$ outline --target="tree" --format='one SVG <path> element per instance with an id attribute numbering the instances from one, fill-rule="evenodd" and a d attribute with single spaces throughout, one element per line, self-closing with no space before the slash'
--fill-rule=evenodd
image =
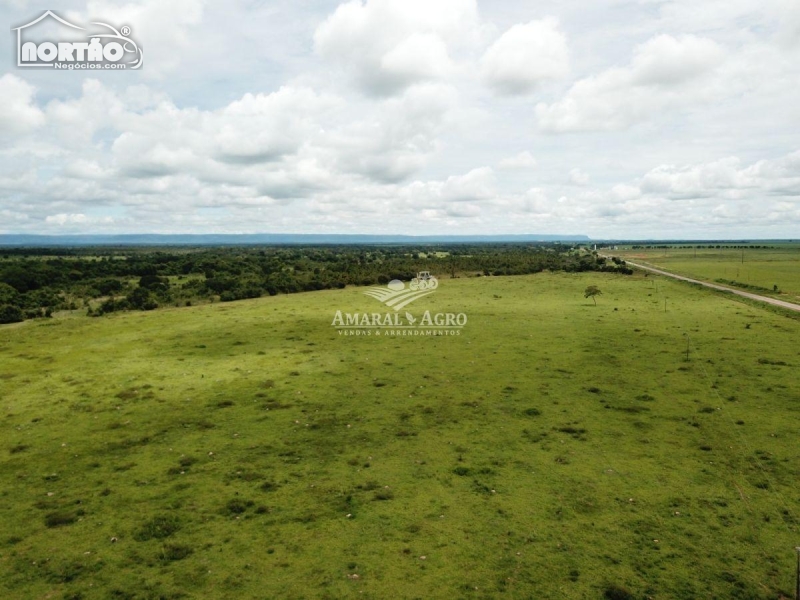
<path id="1" fill-rule="evenodd" d="M 146 274 L 141 277 L 139 283 L 139 287 L 148 289 L 152 291 L 167 291 L 169 288 L 169 279 L 165 277 L 160 277 L 155 274 Z"/>
<path id="2" fill-rule="evenodd" d="M 137 287 L 127 298 L 127 302 L 135 309 L 148 311 L 158 308 L 158 304 L 153 298 L 151 292 L 147 288 Z"/>
<path id="3" fill-rule="evenodd" d="M 19 301 L 19 294 L 16 289 L 6 283 L 0 282 L 0 304 L 6 304 L 17 305 Z"/>
<path id="4" fill-rule="evenodd" d="M 594 303 L 596 307 L 596 296 L 602 295 L 601 290 L 596 286 L 592 285 L 587 287 L 585 291 L 585 298 L 593 298 Z"/>

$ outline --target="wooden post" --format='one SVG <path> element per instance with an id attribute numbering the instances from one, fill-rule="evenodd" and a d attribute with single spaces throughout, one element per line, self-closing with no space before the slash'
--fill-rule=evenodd
<path id="1" fill-rule="evenodd" d="M 797 555 L 796 580 L 796 600 L 800 600 L 800 546 L 795 548 Z"/>

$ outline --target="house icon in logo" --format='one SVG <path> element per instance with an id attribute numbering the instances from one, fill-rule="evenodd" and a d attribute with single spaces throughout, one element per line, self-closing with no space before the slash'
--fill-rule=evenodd
<path id="1" fill-rule="evenodd" d="M 17 32 L 17 67 L 48 67 L 53 68 L 53 63 L 31 64 L 23 64 L 22 58 L 23 38 L 23 31 L 32 27 L 49 17 L 66 26 L 78 30 L 84 31 L 86 29 L 72 24 L 63 19 L 51 10 L 48 10 L 32 22 L 13 29 L 11 30 Z"/>

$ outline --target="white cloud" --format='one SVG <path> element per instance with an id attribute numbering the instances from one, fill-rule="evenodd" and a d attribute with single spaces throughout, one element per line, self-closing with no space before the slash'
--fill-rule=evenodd
<path id="1" fill-rule="evenodd" d="M 540 18 L 523 2 L 482 3 L 480 15 L 475 0 L 355 0 L 343 4 L 246 1 L 220 5 L 192 0 L 89 0 L 64 0 L 61 12 L 84 23 L 91 17 L 132 28 L 145 51 L 145 70 L 131 73 L 0 71 L 0 229 L 24 231 L 358 231 L 423 233 L 566 232 L 611 236 L 791 237 L 800 225 L 797 82 L 800 75 L 800 10 L 793 0 L 710 0 L 601 4 L 549 3 Z M 31 20 L 30 3 L 0 1 L 0 14 L 13 25 Z"/>
<path id="2" fill-rule="evenodd" d="M 632 83 L 636 85 L 653 85 L 660 86 L 680 84 L 702 75 L 720 64 L 724 58 L 725 54 L 722 48 L 712 40 L 691 35 L 676 38 L 669 35 L 658 35 L 637 48 L 630 68 Z"/>
<path id="3" fill-rule="evenodd" d="M 402 181 L 423 167 L 440 148 L 437 138 L 455 101 L 453 88 L 440 84 L 414 85 L 400 96 L 383 100 L 357 118 L 350 117 L 348 104 L 333 94 L 320 94 L 308 88 L 286 86 L 270 94 L 249 94 L 215 111 L 176 107 L 171 101 L 140 86 L 117 93 L 97 80 L 86 80 L 80 97 L 50 102 L 41 117 L 48 135 L 42 137 L 42 143 L 60 143 L 61 153 L 48 158 L 56 159 L 53 176 L 45 179 L 0 177 L 0 208 L 4 194 L 19 193 L 32 202 L 51 203 L 49 225 L 77 224 L 58 215 L 89 214 L 81 211 L 63 211 L 64 202 L 77 209 L 82 202 L 116 203 L 149 211 L 158 206 L 179 214 L 203 207 L 255 207 L 274 206 L 367 187 L 373 195 L 380 186 Z M 478 172 L 441 182 L 437 193 L 443 202 L 451 196 L 477 197 L 482 194 Z M 19 159 L 38 150 L 19 146 Z M 91 219 L 86 227 L 113 224 Z"/>
<path id="4" fill-rule="evenodd" d="M 285 155 L 295 153 L 303 142 L 314 133 L 314 117 L 339 102 L 331 97 L 319 96 L 311 89 L 284 87 L 272 94 L 246 95 L 240 100 L 229 104 L 215 116 L 209 124 L 215 131 L 214 144 L 218 149 L 219 158 L 226 162 L 256 163 L 274 161 Z"/>
<path id="5" fill-rule="evenodd" d="M 201 24 L 204 14 L 205 0 L 171 0 L 167 2 L 160 0 L 142 0 L 121 5 L 113 0 L 88 0 L 86 7 L 86 19 L 113 19 L 118 26 L 128 25 L 133 30 L 132 36 L 142 47 L 145 59 L 142 75 L 149 78 L 162 77 L 180 67 L 191 69 L 202 67 L 195 62 L 197 56 L 191 53 L 205 42 L 196 32 L 196 28 Z"/>
<path id="6" fill-rule="evenodd" d="M 489 167 L 480 167 L 472 170 L 465 175 L 449 177 L 441 187 L 441 195 L 443 199 L 450 201 L 462 202 L 463 201 L 478 201 L 492 198 L 496 193 L 494 188 L 495 184 L 495 175 L 493 170 Z"/>
<path id="7" fill-rule="evenodd" d="M 781 37 L 783 42 L 788 45 L 796 47 L 800 45 L 800 4 L 794 0 L 779 0 L 777 10 Z"/>
<path id="8" fill-rule="evenodd" d="M 590 180 L 590 176 L 586 173 L 582 171 L 578 168 L 573 168 L 569 174 L 569 180 L 572 184 L 580 186 L 587 186 Z"/>
<path id="9" fill-rule="evenodd" d="M 673 199 L 694 199 L 711 198 L 735 200 L 762 195 L 796 198 L 800 197 L 800 150 L 779 159 L 759 161 L 747 167 L 742 166 L 741 160 L 735 156 L 701 164 L 681 166 L 669 165 L 662 165 L 650 171 L 642 178 L 640 186 L 643 192 Z"/>
<path id="10" fill-rule="evenodd" d="M 549 203 L 547 195 L 541 188 L 531 188 L 523 195 L 518 203 L 519 208 L 523 213 L 546 214 L 549 210 Z"/>
<path id="11" fill-rule="evenodd" d="M 123 101 L 109 88 L 103 85 L 97 79 L 88 79 L 83 82 L 81 96 L 76 99 L 62 100 L 56 99 L 46 105 L 47 120 L 50 127 L 49 131 L 58 137 L 60 144 L 69 147 L 80 147 L 90 144 L 96 132 L 101 129 L 111 125 L 129 110 Z"/>
<path id="12" fill-rule="evenodd" d="M 65 214 L 61 214 L 51 215 L 46 217 L 45 222 L 49 224 L 53 224 L 61 226 L 66 225 L 108 224 L 115 222 L 112 217 L 101 217 L 99 218 L 89 217 L 84 214 L 79 213 L 75 214 Z"/>
<path id="13" fill-rule="evenodd" d="M 449 114 L 457 103 L 457 93 L 452 87 L 441 84 L 424 84 L 411 87 L 399 97 L 386 99 L 376 106 L 374 111 L 360 120 L 349 123 L 346 127 L 340 127 L 330 134 L 328 144 L 336 151 L 338 168 L 389 183 L 401 181 L 420 169 L 441 149 L 439 138 Z"/>
<path id="14" fill-rule="evenodd" d="M 524 25 L 516 24 L 503 34 L 486 52 L 481 60 L 481 70 L 483 79 L 499 93 L 513 95 L 530 93 L 544 82 L 565 77 L 569 70 L 569 62 L 566 36 L 559 30 L 557 21 L 549 19 L 538 21 L 532 21 Z"/>
<path id="15" fill-rule="evenodd" d="M 537 167 L 537 161 L 533 155 L 528 151 L 523 151 L 513 156 L 507 157 L 501 160 L 498 165 L 500 169 L 515 170 L 533 169 Z"/>
<path id="16" fill-rule="evenodd" d="M 314 45 L 318 54 L 340 64 L 347 70 L 353 71 L 360 85 L 370 93 L 381 95 L 394 94 L 417 82 L 445 77 L 453 69 L 448 49 L 461 43 L 473 36 L 478 24 L 476 0 L 439 0 L 432 2 L 420 0 L 354 0 L 340 6 L 315 32 Z"/>
<path id="17" fill-rule="evenodd" d="M 725 56 L 723 49 L 711 40 L 689 35 L 676 38 L 666 35 L 660 35 L 637 47 L 631 64 L 623 68 L 615 67 L 576 82 L 562 99 L 552 104 L 540 103 L 536 106 L 536 112 L 541 128 L 546 131 L 559 132 L 621 129 L 654 116 L 661 111 L 690 104 L 703 96 L 705 77 L 722 63 Z M 691 87 L 696 80 L 700 80 L 696 88 Z"/>
<path id="18" fill-rule="evenodd" d="M 465 174 L 451 176 L 444 180 L 422 181 L 416 181 L 397 189 L 396 193 L 404 206 L 436 211 L 454 216 L 472 216 L 478 204 L 494 199 L 497 194 L 495 187 L 495 173 L 490 167 L 481 167 L 472 170 Z M 457 208 L 459 204 L 470 205 L 466 208 Z"/>
<path id="19" fill-rule="evenodd" d="M 45 121 L 43 113 L 34 103 L 35 88 L 24 80 L 12 74 L 7 74 L 0 77 L 0 130 L 12 133 L 23 133 L 42 126 Z"/>
<path id="20" fill-rule="evenodd" d="M 382 57 L 380 65 L 381 70 L 395 78 L 397 82 L 397 87 L 406 87 L 416 82 L 427 80 L 433 80 L 446 77 L 451 71 L 453 66 L 448 54 L 446 44 L 437 36 L 432 34 L 414 33 L 400 43 Z"/>
<path id="21" fill-rule="evenodd" d="M 30 0 L 0 0 L 0 6 L 5 5 L 14 8 L 22 8 L 26 7 Z"/>
<path id="22" fill-rule="evenodd" d="M 637 186 L 625 184 L 618 184 L 613 186 L 610 193 L 610 198 L 615 201 L 626 202 L 640 198 L 642 194 L 641 189 Z"/>

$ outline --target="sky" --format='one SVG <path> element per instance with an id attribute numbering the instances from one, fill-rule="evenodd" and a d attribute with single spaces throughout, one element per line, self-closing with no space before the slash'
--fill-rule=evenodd
<path id="1" fill-rule="evenodd" d="M 763 239 L 800 238 L 800 3 L 796 0 L 491 0 L 170 0 L 68 0 L 43 6 L 29 0 L 0 0 L 0 16 L 6 41 L 0 54 L 0 233 L 73 234 L 142 233 L 344 233 L 433 235 L 580 234 L 603 238 Z M 145 58 L 140 70 L 90 71 L 17 68 L 15 28 L 31 22 L 48 8 L 75 25 L 99 22 L 129 27 Z"/>

